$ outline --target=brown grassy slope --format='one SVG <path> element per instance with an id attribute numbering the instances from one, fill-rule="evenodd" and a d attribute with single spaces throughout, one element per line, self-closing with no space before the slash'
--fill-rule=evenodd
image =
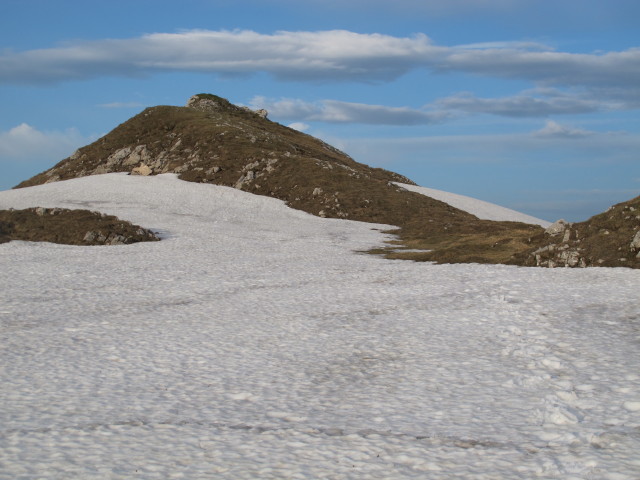
<path id="1" fill-rule="evenodd" d="M 527 250 L 521 252 L 513 259 L 513 263 L 524 265 L 539 265 L 548 266 L 550 261 L 557 266 L 562 266 L 568 262 L 581 264 L 585 266 L 625 267 L 640 268 L 640 246 L 632 246 L 632 242 L 640 230 L 640 197 L 611 206 L 607 211 L 592 217 L 587 221 L 569 224 L 566 231 L 557 235 L 542 233 L 532 239 L 532 246 Z"/>
<path id="2" fill-rule="evenodd" d="M 303 210 L 315 215 L 397 225 L 400 229 L 398 233 L 405 245 L 433 251 L 419 254 L 402 254 L 385 251 L 389 256 L 446 262 L 462 262 L 505 263 L 516 253 L 529 247 L 528 239 L 542 232 L 541 227 L 513 222 L 496 222 L 479 220 L 474 216 L 431 198 L 399 188 L 389 182 L 413 183 L 406 178 L 392 172 L 358 163 L 342 152 L 313 137 L 268 120 L 213 95 L 200 95 L 205 100 L 211 100 L 217 107 L 204 111 L 193 108 L 162 106 L 149 108 L 117 127 L 103 138 L 81 149 L 52 168 L 18 185 L 23 187 L 88 175 L 111 172 L 128 172 L 143 163 L 152 169 L 153 174 L 175 172 L 183 180 L 231 186 L 256 194 L 272 196 L 286 201 L 291 207 Z"/>
<path id="3" fill-rule="evenodd" d="M 86 210 L 73 210 L 58 208 L 45 208 L 37 207 L 21 210 L 0 210 L 0 243 L 16 240 L 33 241 L 43 241 L 55 243 L 75 245 L 111 245 L 128 244 L 146 241 L 157 241 L 158 239 L 153 232 L 125 221 L 120 220 L 116 217 Z"/>

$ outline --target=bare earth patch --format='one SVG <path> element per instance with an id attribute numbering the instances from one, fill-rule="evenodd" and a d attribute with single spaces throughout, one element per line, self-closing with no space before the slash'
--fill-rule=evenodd
<path id="1" fill-rule="evenodd" d="M 86 210 L 74 210 L 59 208 L 50 208 L 37 207 L 21 210 L 0 210 L 0 244 L 13 240 L 45 242 L 74 245 L 121 245 L 147 241 L 156 241 L 160 239 L 152 231 L 119 219 L 114 216 Z"/>

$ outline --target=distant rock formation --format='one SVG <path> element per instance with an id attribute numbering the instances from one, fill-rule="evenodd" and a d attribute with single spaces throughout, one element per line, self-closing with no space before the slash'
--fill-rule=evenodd
<path id="1" fill-rule="evenodd" d="M 540 246 L 529 252 L 524 264 L 546 267 L 578 267 L 599 266 L 640 268 L 640 196 L 610 207 L 606 212 L 597 215 L 584 222 L 574 223 L 559 220 L 550 226 L 540 235 L 532 241 Z"/>

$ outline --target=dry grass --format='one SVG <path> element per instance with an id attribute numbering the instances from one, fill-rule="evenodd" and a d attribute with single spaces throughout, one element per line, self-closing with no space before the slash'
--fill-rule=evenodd
<path id="1" fill-rule="evenodd" d="M 16 240 L 31 241 L 43 241 L 62 244 L 79 245 L 104 245 L 114 238 L 119 237 L 122 243 L 130 244 L 145 241 L 157 241 L 158 239 L 154 233 L 141 227 L 119 219 L 114 216 L 83 210 L 29 208 L 22 210 L 0 210 L 0 243 Z M 96 232 L 93 238 L 86 238 L 87 232 Z"/>

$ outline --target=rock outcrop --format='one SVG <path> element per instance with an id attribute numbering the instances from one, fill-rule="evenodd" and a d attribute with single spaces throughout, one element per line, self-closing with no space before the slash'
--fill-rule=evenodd
<path id="1" fill-rule="evenodd" d="M 225 99 L 209 94 L 198 94 L 189 98 L 186 104 L 186 107 L 191 108 L 210 113 L 215 112 L 230 111 L 228 110 L 238 109 L 256 115 L 261 118 L 266 119 L 268 115 L 267 110 L 263 109 L 253 110 L 247 107 L 238 107 L 232 104 Z"/>
<path id="2" fill-rule="evenodd" d="M 159 240 L 156 234 L 151 231 L 129 222 L 123 221 L 114 216 L 86 210 L 73 210 L 61 208 L 53 208 L 36 207 L 22 210 L 0 210 L 0 243 L 13 240 L 34 241 L 45 241 L 55 243 L 75 245 L 124 245 L 133 243 Z"/>
<path id="3" fill-rule="evenodd" d="M 520 257 L 519 261 L 524 264 L 546 267 L 578 267 L 599 266 L 640 268 L 640 196 L 628 201 L 612 206 L 605 212 L 595 216 L 585 222 L 569 223 L 563 220 L 559 220 L 546 229 L 544 233 L 534 238 L 532 243 L 539 245 L 528 252 L 526 260 Z"/>

